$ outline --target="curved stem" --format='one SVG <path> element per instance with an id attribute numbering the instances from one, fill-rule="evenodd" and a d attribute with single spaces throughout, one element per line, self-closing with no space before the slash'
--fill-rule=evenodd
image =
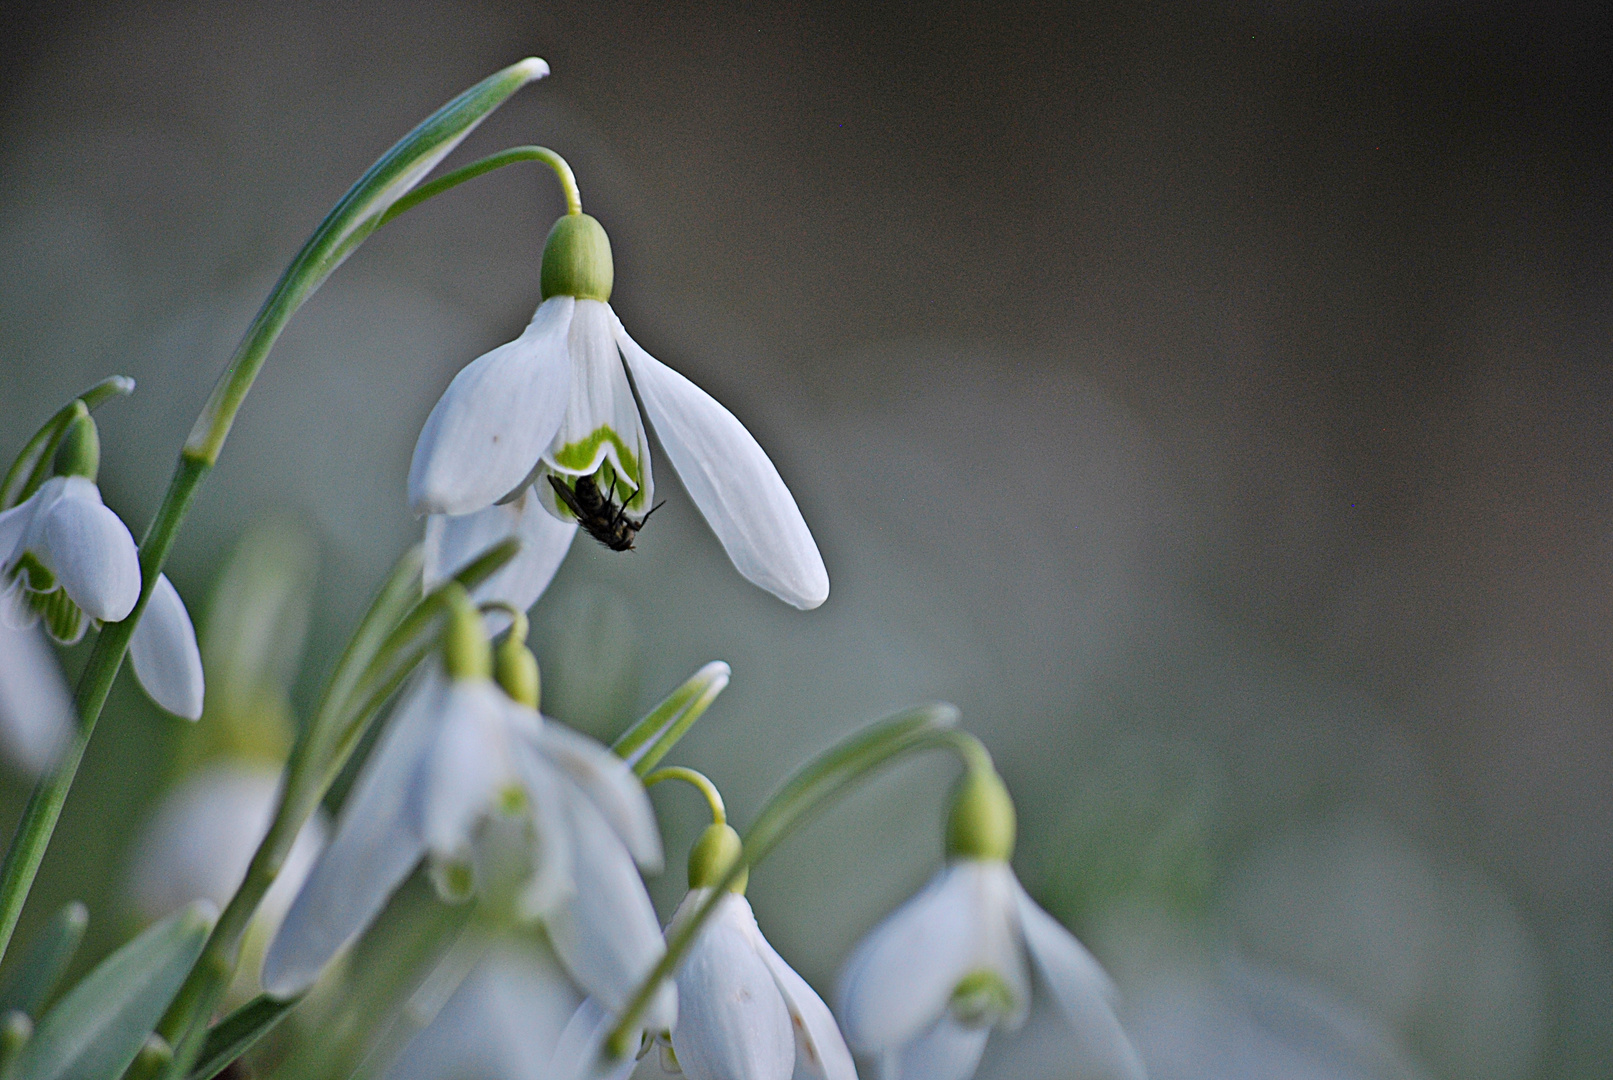
<path id="1" fill-rule="evenodd" d="M 133 379 L 119 375 L 102 380 L 59 410 L 33 435 L 13 462 L 0 483 L 0 511 L 9 509 L 28 498 L 48 477 L 53 455 L 81 402 L 86 411 L 92 411 L 112 396 L 125 396 L 133 392 L 135 384 Z"/>
<path id="2" fill-rule="evenodd" d="M 528 145 L 510 148 L 445 174 L 432 182 L 422 185 L 393 204 L 379 219 L 378 225 L 383 225 L 404 212 L 466 181 L 511 164 L 526 161 L 537 161 L 547 165 L 556 173 L 566 202 L 567 213 L 573 215 L 582 213 L 581 196 L 574 173 L 568 163 L 557 152 L 541 146 Z"/>
<path id="3" fill-rule="evenodd" d="M 512 621 L 508 632 L 517 642 L 525 642 L 530 632 L 529 620 L 526 612 L 510 602 L 498 600 L 481 602 L 478 606 L 478 611 L 484 614 L 497 611 L 508 615 Z"/>
<path id="4" fill-rule="evenodd" d="M 605 1053 L 614 1061 L 624 1056 L 637 1034 L 640 1019 L 664 979 L 671 977 L 734 881 L 767 856 L 789 833 L 855 783 L 901 757 L 919 751 L 943 748 L 956 752 L 971 769 L 984 760 L 989 764 L 989 754 L 976 738 L 956 729 L 957 710 L 949 705 L 939 704 L 912 709 L 857 733 L 833 747 L 805 766 L 768 802 L 744 836 L 742 855 L 727 871 L 698 909 L 669 936 L 662 958 L 637 989 L 605 1041 Z"/>
<path id="5" fill-rule="evenodd" d="M 667 780 L 681 780 L 695 787 L 704 797 L 710 809 L 714 824 L 723 825 L 727 823 L 725 807 L 721 794 L 711 780 L 696 770 L 681 766 L 670 766 L 655 771 L 643 778 L 643 783 L 646 788 Z"/>

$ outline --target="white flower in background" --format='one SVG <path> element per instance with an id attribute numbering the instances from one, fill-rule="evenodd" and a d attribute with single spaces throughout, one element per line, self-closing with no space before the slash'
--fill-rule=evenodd
<path id="1" fill-rule="evenodd" d="M 598 539 L 623 550 L 654 505 L 649 446 L 634 390 L 681 480 L 742 576 L 802 610 L 817 607 L 828 597 L 828 578 L 815 542 L 792 496 L 764 451 L 736 418 L 696 385 L 656 360 L 629 337 L 608 304 L 613 276 L 608 239 L 596 220 L 579 212 L 559 219 L 545 247 L 542 276 L 544 300 L 521 337 L 480 357 L 458 373 L 430 414 L 417 442 L 410 470 L 409 497 L 417 514 L 471 516 L 512 498 L 541 503 L 561 521 L 577 521 L 576 504 L 603 501 L 603 512 L 582 523 Z M 548 581 L 576 531 L 548 530 L 539 544 L 528 544 L 521 558 L 531 562 L 516 574 L 527 583 Z M 474 527 L 514 530 L 524 515 L 510 512 Z"/>
<path id="2" fill-rule="evenodd" d="M 547 1066 L 561 1033 L 579 1003 L 580 996 L 548 950 L 517 940 L 500 940 L 471 970 L 429 1024 L 413 1037 L 384 1076 L 386 1080 L 550 1080 Z"/>
<path id="3" fill-rule="evenodd" d="M 925 888 L 877 926 L 852 954 L 841 977 L 839 1014 L 850 1045 L 879 1059 L 881 1080 L 963 1080 L 975 1072 L 992 1026 L 1018 1027 L 1029 1009 L 1031 982 L 1026 953 L 1070 1026 L 1070 1061 L 1084 1063 L 1094 1075 L 1139 1078 L 1145 1074 L 1113 1012 L 1113 986 L 1099 964 L 1073 936 L 1029 897 L 1005 861 L 961 858 L 952 860 Z"/>
<path id="4" fill-rule="evenodd" d="M 271 822 L 279 793 L 280 771 L 273 765 L 238 761 L 214 761 L 166 792 L 146 823 L 136 847 L 129 880 L 129 897 L 144 922 L 156 921 L 196 899 L 207 898 L 223 909 L 235 892 Z M 261 959 L 264 946 L 281 921 L 325 842 L 325 815 L 316 812 L 300 830 L 280 872 L 258 908 L 243 950 L 249 958 Z M 241 963 L 234 997 L 243 998 L 256 992 L 257 972 L 254 962 Z"/>
<path id="5" fill-rule="evenodd" d="M 835 1020 L 824 1002 L 764 939 L 746 897 L 730 892 L 724 897 L 681 964 L 676 976 L 680 1012 L 670 1040 L 677 1064 L 691 1080 L 789 1080 L 793 1077 L 829 1080 L 856 1080 L 855 1068 Z M 668 932 L 710 895 L 709 889 L 692 889 L 681 905 Z"/>
<path id="6" fill-rule="evenodd" d="M 976 742 L 963 753 L 968 766 L 951 803 L 946 832 L 947 865 L 920 892 L 873 929 L 848 958 L 839 986 L 839 1013 L 849 1044 L 877 1059 L 881 1080 L 966 1080 L 975 1073 L 992 1027 L 1017 1028 L 1025 1020 L 1031 1001 L 1031 963 L 1062 1013 L 1070 1038 L 1066 1060 L 1084 1075 L 1141 1080 L 1146 1072 L 1114 1014 L 1112 982 L 1092 955 L 1060 924 L 1029 897 L 1009 865 L 1017 832 L 1013 802 L 983 747 Z"/>
<path id="7" fill-rule="evenodd" d="M 53 638 L 67 645 L 78 641 L 92 622 L 118 622 L 128 617 L 140 596 L 141 574 L 135 542 L 123 522 L 103 504 L 95 482 L 78 474 L 50 478 L 26 501 L 0 515 L 0 617 L 15 627 L 30 627 L 40 620 Z M 182 600 L 165 575 L 159 575 L 146 609 L 130 640 L 130 658 L 139 683 L 160 707 L 188 719 L 198 719 L 202 710 L 204 679 L 195 633 Z"/>
<path id="8" fill-rule="evenodd" d="M 577 528 L 576 521 L 563 521 L 545 508 L 529 486 L 516 499 L 461 516 L 435 514 L 428 518 L 424 542 L 423 586 L 429 591 L 444 582 L 492 545 L 514 535 L 520 542 L 520 550 L 506 565 L 475 588 L 470 595 L 478 602 L 501 601 L 523 611 L 531 608 L 546 589 L 566 555 Z M 500 625 L 508 617 L 497 613 L 490 614 L 491 625 Z"/>
<path id="9" fill-rule="evenodd" d="M 0 617 L 0 747 L 8 759 L 34 777 L 53 766 L 72 729 L 74 714 L 70 692 L 58 662 L 43 635 L 33 628 L 19 628 Z"/>
<path id="10" fill-rule="evenodd" d="M 619 1006 L 663 952 L 656 918 L 636 867 L 660 865 L 659 840 L 647 796 L 627 765 L 603 747 L 509 699 L 485 674 L 451 678 L 432 660 L 429 668 L 409 690 L 355 785 L 330 842 L 292 906 L 265 960 L 264 986 L 277 997 L 291 996 L 310 985 L 330 959 L 369 925 L 392 893 L 425 857 L 440 891 L 450 898 L 499 887 L 515 878 L 514 906 L 522 918 L 542 917 L 556 951 L 579 984 Z"/>

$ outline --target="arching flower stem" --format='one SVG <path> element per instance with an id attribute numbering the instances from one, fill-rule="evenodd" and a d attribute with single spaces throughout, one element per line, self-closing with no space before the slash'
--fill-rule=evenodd
<path id="1" fill-rule="evenodd" d="M 555 172 L 565 199 L 568 214 L 576 215 L 582 212 L 580 191 L 572 168 L 558 153 L 543 146 L 527 145 L 509 148 L 445 174 L 441 177 L 417 188 L 396 202 L 380 219 L 378 224 L 383 225 L 404 212 L 466 181 L 511 164 L 535 160 L 547 165 Z"/>
<path id="2" fill-rule="evenodd" d="M 126 396 L 134 390 L 134 379 L 119 374 L 103 380 L 84 392 L 53 415 L 29 440 L 0 481 L 0 512 L 9 509 L 26 500 L 49 478 L 54 454 L 80 410 L 86 415 L 113 396 Z"/>
<path id="3" fill-rule="evenodd" d="M 911 753 L 946 748 L 957 754 L 969 772 L 993 768 L 989 752 L 975 737 L 956 728 L 958 713 L 952 705 L 937 704 L 913 708 L 848 737 L 805 766 L 766 804 L 744 837 L 741 857 L 731 865 L 701 907 L 668 938 L 666 952 L 635 993 L 605 1041 L 604 1052 L 615 1061 L 630 1051 L 640 1026 L 640 1018 L 663 980 L 671 977 L 732 884 L 764 858 L 794 829 L 866 776 Z"/>
<path id="4" fill-rule="evenodd" d="M 713 825 L 725 825 L 727 821 L 724 803 L 721 795 L 713 782 L 703 774 L 694 769 L 681 766 L 670 766 L 655 771 L 643 777 L 643 785 L 647 788 L 668 780 L 681 780 L 696 788 L 706 800 L 712 816 Z"/>

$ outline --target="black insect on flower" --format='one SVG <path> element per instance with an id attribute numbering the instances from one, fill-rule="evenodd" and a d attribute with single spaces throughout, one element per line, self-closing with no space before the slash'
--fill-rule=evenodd
<path id="1" fill-rule="evenodd" d="M 574 486 L 569 487 L 557 476 L 550 474 L 547 478 L 557 497 L 576 518 L 580 527 L 596 540 L 613 551 L 633 550 L 636 535 L 660 504 L 654 507 L 641 518 L 635 519 L 627 515 L 625 504 L 616 503 L 616 482 L 613 475 L 609 491 L 602 491 L 596 481 L 596 476 L 583 476 L 576 479 Z"/>

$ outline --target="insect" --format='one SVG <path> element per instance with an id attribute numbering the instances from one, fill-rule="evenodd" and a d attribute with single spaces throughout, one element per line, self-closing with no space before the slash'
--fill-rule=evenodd
<path id="1" fill-rule="evenodd" d="M 593 476 L 583 476 L 576 479 L 573 488 L 551 473 L 547 478 L 557 497 L 577 519 L 579 526 L 597 541 L 614 551 L 632 550 L 637 533 L 661 504 L 655 506 L 641 518 L 635 519 L 627 515 L 625 505 L 616 503 L 616 482 L 613 476 L 609 492 L 601 491 Z"/>

